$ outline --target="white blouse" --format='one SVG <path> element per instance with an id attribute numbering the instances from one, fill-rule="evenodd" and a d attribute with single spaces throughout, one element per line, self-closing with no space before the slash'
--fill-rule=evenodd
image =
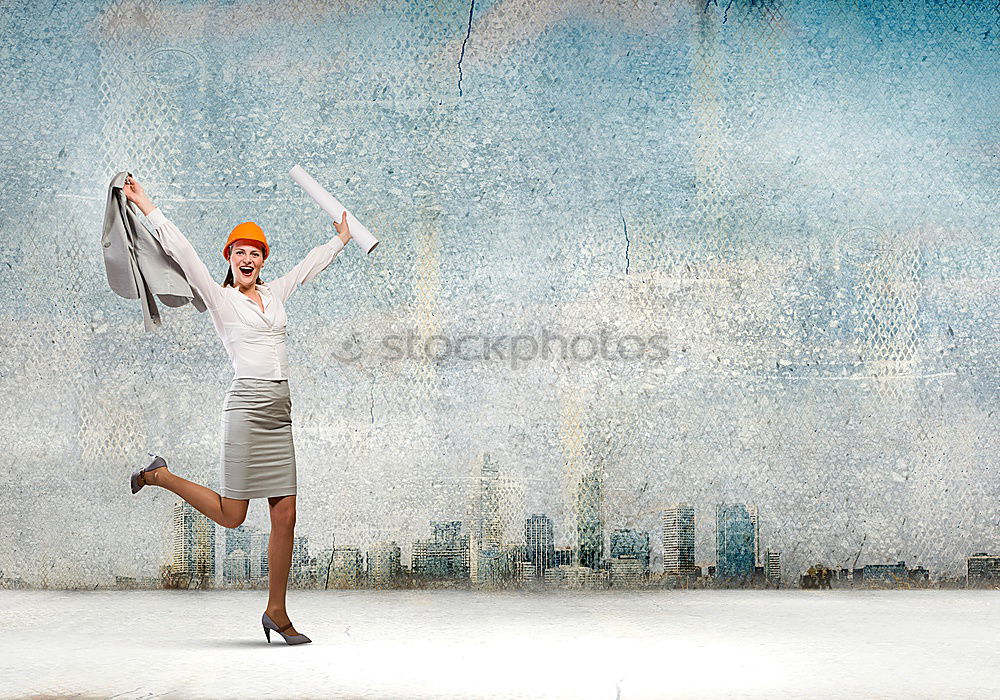
<path id="1" fill-rule="evenodd" d="M 256 286 L 264 307 L 262 312 L 258 303 L 234 287 L 224 287 L 214 279 L 189 242 L 175 225 L 156 207 L 146 216 L 154 228 L 154 234 L 166 253 L 180 265 L 189 284 L 202 296 L 235 370 L 235 378 L 254 378 L 280 380 L 289 378 L 286 348 L 286 318 L 284 303 L 299 284 L 306 283 L 327 267 L 345 246 L 337 235 L 328 242 L 315 247 L 284 276 Z"/>

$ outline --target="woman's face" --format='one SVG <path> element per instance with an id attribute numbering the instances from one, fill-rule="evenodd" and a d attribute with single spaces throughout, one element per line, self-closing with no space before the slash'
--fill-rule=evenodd
<path id="1" fill-rule="evenodd" d="M 234 242 L 230 252 L 230 262 L 233 273 L 233 277 L 238 286 L 251 286 L 256 284 L 259 273 L 264 263 L 264 259 L 262 250 L 257 243 L 244 240 Z"/>

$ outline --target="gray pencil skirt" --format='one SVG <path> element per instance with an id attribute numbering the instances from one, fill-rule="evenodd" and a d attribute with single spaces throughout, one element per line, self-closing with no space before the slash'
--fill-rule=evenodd
<path id="1" fill-rule="evenodd" d="M 291 423 L 291 402 L 288 380 L 274 380 L 250 378 L 236 378 L 232 382 L 225 396 L 222 421 L 223 447 L 221 464 L 222 478 L 222 495 L 227 498 L 248 500 L 248 499 L 296 494 L 296 466 Z"/>

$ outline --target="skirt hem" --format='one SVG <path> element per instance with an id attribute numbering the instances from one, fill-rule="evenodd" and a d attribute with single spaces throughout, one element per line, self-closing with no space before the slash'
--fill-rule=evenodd
<path id="1" fill-rule="evenodd" d="M 295 490 L 288 492 L 284 490 L 280 493 L 272 493 L 264 491 L 259 491 L 247 493 L 243 493 L 239 495 L 233 495 L 233 491 L 225 490 L 222 495 L 227 498 L 238 500 L 250 500 L 256 498 L 266 498 L 293 495 L 297 495 Z"/>

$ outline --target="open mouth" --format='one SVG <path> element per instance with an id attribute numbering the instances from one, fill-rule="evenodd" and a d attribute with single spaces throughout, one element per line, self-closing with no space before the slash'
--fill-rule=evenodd
<path id="1" fill-rule="evenodd" d="M 239 268 L 241 272 L 244 276 L 251 276 L 253 272 L 253 268 L 251 267 L 243 267 Z"/>

